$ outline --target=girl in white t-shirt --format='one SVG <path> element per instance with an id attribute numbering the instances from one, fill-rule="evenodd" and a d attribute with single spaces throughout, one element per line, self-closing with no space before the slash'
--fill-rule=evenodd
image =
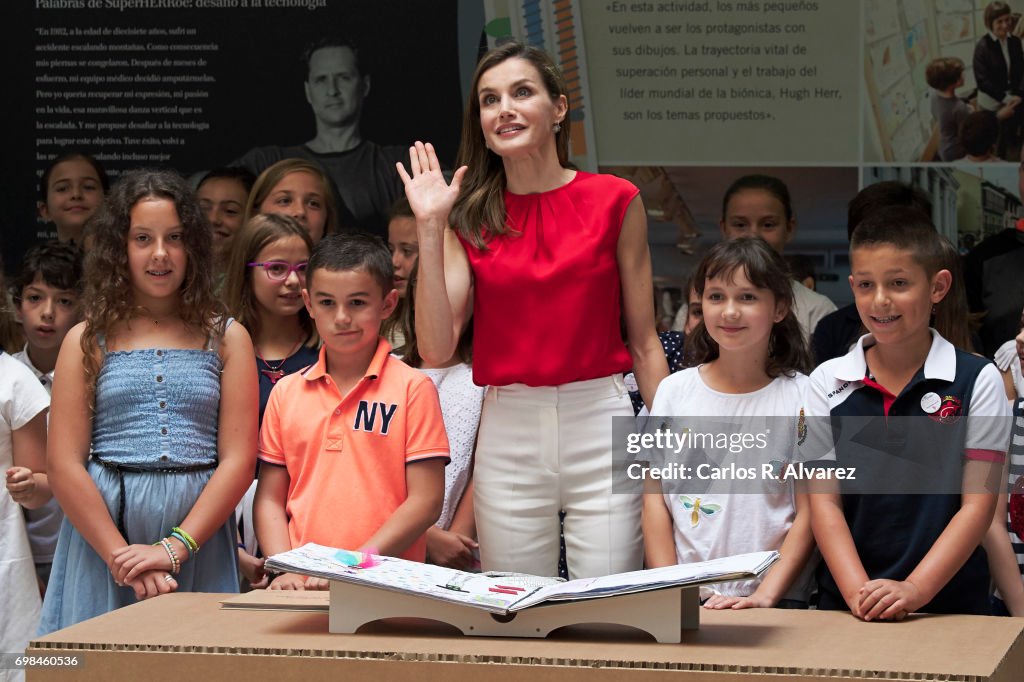
<path id="1" fill-rule="evenodd" d="M 40 614 L 40 594 L 22 509 L 36 509 L 52 498 L 45 463 L 46 439 L 46 415 L 49 403 L 47 392 L 30 370 L 8 354 L 0 350 L 0 470 L 5 476 L 5 489 L 0 489 L 0 604 L 0 651 L 23 652 L 38 626 Z M 10 680 L 23 680 L 22 674 L 12 671 Z M 9 679 L 0 672 L 0 679 Z"/>
<path id="2" fill-rule="evenodd" d="M 415 262 L 411 267 L 404 293 L 401 323 L 404 345 L 394 350 L 405 362 L 429 376 L 438 392 L 444 422 L 449 441 L 451 462 L 445 467 L 445 492 L 443 508 L 439 519 L 427 532 L 427 562 L 462 570 L 479 569 L 479 557 L 474 516 L 472 475 L 473 459 L 485 388 L 473 383 L 471 363 L 472 325 L 468 325 L 461 335 L 454 355 L 446 362 L 434 365 L 428 363 L 420 356 L 415 330 L 415 296 L 417 269 Z"/>
<path id="3" fill-rule="evenodd" d="M 687 364 L 696 365 L 663 379 L 656 393 L 651 412 L 657 416 L 708 418 L 674 425 L 675 432 L 685 425 L 695 432 L 720 430 L 725 419 L 753 438 L 762 436 L 767 446 L 759 449 L 751 438 L 741 452 L 710 448 L 700 451 L 699 466 L 690 458 L 688 475 L 673 481 L 648 481 L 644 496 L 643 523 L 646 563 L 649 568 L 706 560 L 755 551 L 778 550 L 783 558 L 760 580 L 726 583 L 701 589 L 706 608 L 805 607 L 809 597 L 813 543 L 806 495 L 795 492 L 793 481 L 778 478 L 796 449 L 796 416 L 811 360 L 800 326 L 793 312 L 793 294 L 783 259 L 762 239 L 757 237 L 722 242 L 713 247 L 698 266 L 693 282 L 703 306 L 703 320 L 687 341 Z M 753 477 L 740 480 L 731 465 L 755 472 Z M 680 453 L 683 458 L 697 453 L 693 449 Z"/>

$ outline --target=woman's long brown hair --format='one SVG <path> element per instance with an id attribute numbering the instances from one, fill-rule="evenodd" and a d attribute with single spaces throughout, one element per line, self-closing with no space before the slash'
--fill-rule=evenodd
<path id="1" fill-rule="evenodd" d="M 502 158 L 487 148 L 480 122 L 479 81 L 485 72 L 508 59 L 517 58 L 527 61 L 536 68 L 550 97 L 556 101 L 562 96 L 569 100 L 566 83 L 554 61 L 543 50 L 511 41 L 493 49 L 483 56 L 476 67 L 464 114 L 460 145 L 456 166 L 467 166 L 460 193 L 451 212 L 449 221 L 462 237 L 478 248 L 486 249 L 486 238 L 515 232 L 516 226 L 508 226 L 504 198 L 506 179 Z M 571 168 L 569 161 L 570 117 L 568 109 L 559 132 L 554 135 L 559 164 Z"/>

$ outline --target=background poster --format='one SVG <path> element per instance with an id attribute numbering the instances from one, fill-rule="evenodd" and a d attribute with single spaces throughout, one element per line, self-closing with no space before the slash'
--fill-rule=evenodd
<path id="1" fill-rule="evenodd" d="M 460 53 L 471 70 L 482 38 L 482 12 L 475 2 L 460 11 L 458 0 L 423 2 L 382 2 L 327 0 L 40 0 L 8 30 L 8 49 L 18 66 L 8 70 L 5 113 L 9 158 L 3 169 L 2 248 L 8 268 L 29 244 L 52 235 L 35 217 L 38 177 L 51 159 L 66 149 L 84 149 L 99 159 L 112 176 L 127 168 L 168 165 L 186 174 L 228 164 L 254 146 L 300 144 L 315 136 L 314 120 L 303 89 L 307 71 L 302 56 L 306 45 L 321 37 L 341 34 L 356 42 L 371 83 L 361 119 L 362 137 L 381 144 L 407 145 L 417 139 L 433 140 L 446 163 L 454 163 L 463 105 Z"/>
<path id="2" fill-rule="evenodd" d="M 480 51 L 513 37 L 543 48 L 555 57 L 568 81 L 573 121 L 572 159 L 585 170 L 613 169 L 641 185 L 648 213 L 656 276 L 668 288 L 680 286 L 701 253 L 717 240 L 721 193 L 731 180 L 759 169 L 786 176 L 790 167 L 800 229 L 786 252 L 811 254 L 828 294 L 844 298 L 845 204 L 862 184 L 896 176 L 917 184 L 961 224 L 938 221 L 944 234 L 973 243 L 1011 225 L 1024 211 L 1015 190 L 990 200 L 982 215 L 975 178 L 1016 177 L 1016 166 L 940 168 L 938 173 L 917 172 L 916 165 L 929 162 L 936 133 L 924 71 L 931 58 L 958 55 L 968 66 L 959 96 L 970 97 L 975 86 L 970 65 L 975 43 L 983 31 L 984 0 L 603 0 L 392 0 L 28 0 L 29 11 L 12 13 L 8 35 L 14 67 L 5 70 L 8 163 L 3 166 L 0 249 L 9 268 L 29 245 L 52 234 L 35 215 L 37 177 L 51 157 L 66 149 L 83 149 L 100 158 L 113 175 L 132 166 L 165 165 L 189 174 L 232 161 L 254 146 L 300 144 L 314 136 L 314 121 L 303 91 L 303 46 L 327 32 L 355 38 L 372 80 L 362 119 L 363 136 L 378 143 L 405 145 L 416 139 L 433 140 L 446 165 L 454 162 L 467 86 Z"/>

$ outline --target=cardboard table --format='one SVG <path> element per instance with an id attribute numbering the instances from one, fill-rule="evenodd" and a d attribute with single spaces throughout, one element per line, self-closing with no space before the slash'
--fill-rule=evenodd
<path id="1" fill-rule="evenodd" d="M 219 601 L 228 595 L 174 593 L 125 608 L 32 641 L 29 656 L 79 656 L 83 666 L 76 668 L 30 668 L 29 681 L 138 679 L 147 682 L 194 680 L 373 680 L 377 682 L 428 680 L 487 682 L 526 679 L 532 682 L 642 680 L 737 682 L 793 682 L 815 679 L 842 680 L 941 680 L 945 682 L 1021 682 L 1024 678 L 1024 619 L 965 616 L 915 616 L 901 623 L 862 623 L 845 613 L 785 610 L 703 611 L 700 630 L 683 630 L 681 644 L 657 644 L 650 636 L 628 628 L 577 626 L 557 630 L 546 639 L 464 637 L 454 628 L 426 620 L 389 620 L 367 624 L 356 634 L 328 634 L 328 613 L 220 609 Z"/>

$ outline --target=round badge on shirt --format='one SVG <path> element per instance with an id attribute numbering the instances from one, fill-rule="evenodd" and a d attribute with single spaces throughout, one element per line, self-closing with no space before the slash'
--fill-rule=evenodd
<path id="1" fill-rule="evenodd" d="M 922 397 L 920 403 L 921 409 L 928 414 L 934 414 L 939 410 L 942 404 L 942 401 L 939 395 L 933 392 L 929 392 Z"/>

